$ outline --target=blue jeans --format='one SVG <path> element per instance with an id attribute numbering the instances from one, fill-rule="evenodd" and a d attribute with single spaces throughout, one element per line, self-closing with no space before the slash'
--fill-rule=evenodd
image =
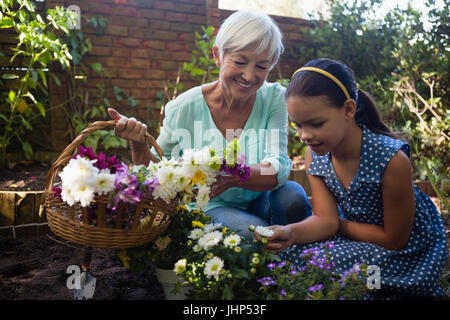
<path id="1" fill-rule="evenodd" d="M 213 218 L 215 223 L 221 223 L 242 236 L 246 237 L 253 234 L 247 230 L 250 225 L 259 226 L 277 225 L 284 225 L 301 221 L 312 214 L 311 207 L 307 196 L 301 185 L 293 181 L 287 181 L 284 185 L 277 189 L 263 192 L 254 200 L 250 204 L 246 210 L 235 207 L 219 207 L 206 211 L 205 214 Z"/>

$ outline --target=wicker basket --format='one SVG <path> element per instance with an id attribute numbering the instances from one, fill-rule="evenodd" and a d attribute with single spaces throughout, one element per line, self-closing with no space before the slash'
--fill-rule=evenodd
<path id="1" fill-rule="evenodd" d="M 115 227 L 106 226 L 106 207 L 108 203 L 108 196 L 97 196 L 94 200 L 97 206 L 97 226 L 88 225 L 88 209 L 79 205 L 71 206 L 64 202 L 55 198 L 52 190 L 56 176 L 71 159 L 84 139 L 91 133 L 99 129 L 115 128 L 116 120 L 109 121 L 98 121 L 90 125 L 78 135 L 72 143 L 68 145 L 51 167 L 47 176 L 45 194 L 45 200 L 48 224 L 51 230 L 60 237 L 78 244 L 102 248 L 126 248 L 140 246 L 153 240 L 166 230 L 176 212 L 177 203 L 173 201 L 168 204 L 163 199 L 145 198 L 135 205 L 135 209 L 132 214 L 132 226 L 126 231 L 123 227 L 123 217 L 127 206 L 123 203 L 118 204 Z M 149 143 L 154 146 L 160 157 L 164 156 L 163 152 L 151 135 L 146 132 L 146 137 Z M 143 211 L 150 217 L 145 226 L 141 225 L 140 216 Z M 81 222 L 77 217 L 81 217 Z"/>

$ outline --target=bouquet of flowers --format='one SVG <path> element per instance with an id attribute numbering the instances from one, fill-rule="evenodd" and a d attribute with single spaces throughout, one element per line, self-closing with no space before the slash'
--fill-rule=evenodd
<path id="1" fill-rule="evenodd" d="M 187 205 L 194 203 L 195 209 L 202 210 L 209 201 L 210 186 L 216 181 L 216 176 L 222 172 L 238 176 L 244 182 L 249 176 L 250 168 L 243 162 L 243 158 L 239 155 L 240 162 L 234 161 L 228 163 L 226 159 L 216 155 L 215 150 L 205 147 L 200 150 L 185 150 L 180 160 L 169 160 L 163 157 L 159 163 L 150 163 L 147 167 L 143 165 L 128 165 L 118 160 L 117 156 L 107 158 L 103 153 L 95 154 L 91 147 L 85 148 L 80 146 L 79 153 L 72 158 L 59 175 L 62 181 L 61 187 L 52 188 L 56 197 L 64 201 L 71 206 L 78 204 L 88 209 L 88 224 L 96 225 L 96 212 L 97 208 L 94 198 L 102 196 L 108 196 L 109 200 L 106 213 L 107 217 L 106 221 L 108 225 L 115 225 L 115 214 L 120 204 L 126 204 L 124 229 L 129 228 L 132 221 L 131 215 L 137 203 L 147 198 L 162 199 L 168 203 L 173 200 L 182 205 Z M 145 226 L 149 217 L 144 210 L 141 214 L 140 225 Z M 81 221 L 81 214 L 79 214 L 78 220 Z"/>

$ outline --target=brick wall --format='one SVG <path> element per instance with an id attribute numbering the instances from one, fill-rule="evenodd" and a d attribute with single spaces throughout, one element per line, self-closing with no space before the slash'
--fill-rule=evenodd
<path id="1" fill-rule="evenodd" d="M 87 65 L 96 62 L 100 63 L 110 74 L 111 78 L 102 78 L 93 72 L 89 74 L 86 86 L 95 92 L 95 86 L 100 82 L 105 88 L 106 96 L 121 112 L 134 115 L 139 118 L 145 118 L 150 116 L 149 106 L 156 107 L 156 93 L 164 90 L 164 81 L 176 79 L 179 69 L 183 62 L 189 61 L 194 44 L 194 31 L 201 32 L 201 25 L 207 25 L 208 19 L 206 0 L 172 0 L 168 1 L 146 0 L 73 0 L 67 1 L 49 0 L 48 7 L 76 5 L 80 7 L 82 16 L 88 17 L 101 15 L 107 22 L 103 34 L 97 35 L 95 29 L 82 23 L 82 31 L 85 37 L 90 38 L 93 48 L 82 61 Z M 63 110 L 56 110 L 53 114 L 53 135 L 57 148 L 61 149 L 71 141 L 65 134 L 65 114 Z M 114 86 L 121 88 L 127 95 L 135 98 L 138 102 L 138 108 L 132 108 L 124 102 L 119 102 L 114 99 L 115 95 L 113 91 Z M 52 83 L 52 104 L 56 104 L 68 97 L 64 89 L 58 87 Z M 195 84 L 183 82 L 186 87 L 191 87 Z"/>
<path id="2" fill-rule="evenodd" d="M 100 83 L 106 88 L 106 95 L 119 110 L 127 114 L 133 114 L 140 118 L 149 117 L 150 113 L 146 106 L 156 107 L 156 93 L 164 90 L 164 81 L 176 79 L 178 69 L 183 62 L 190 61 L 191 53 L 194 46 L 194 31 L 201 32 L 201 25 L 211 25 L 218 27 L 223 20 L 233 12 L 218 8 L 218 0 L 47 0 L 47 7 L 77 5 L 81 10 L 81 16 L 101 15 L 108 22 L 103 34 L 98 35 L 93 27 L 82 24 L 82 31 L 85 37 L 89 37 L 93 45 L 92 50 L 82 61 L 86 64 L 97 62 L 103 65 L 111 77 L 103 79 L 94 73 L 89 74 L 85 87 L 94 90 L 96 85 Z M 291 58 L 288 53 L 290 47 L 302 41 L 298 31 L 309 24 L 306 20 L 273 16 L 274 20 L 278 23 L 283 33 L 286 52 L 281 58 L 278 66 L 271 73 L 269 79 L 273 81 L 281 77 L 289 77 L 298 66 L 298 62 Z M 61 109 L 52 111 L 52 135 L 56 149 L 60 151 L 70 142 L 70 138 L 66 135 L 68 114 Z M 51 104 L 56 105 L 71 96 L 64 84 L 59 87 L 50 79 Z M 114 101 L 114 86 L 120 87 L 126 94 L 134 97 L 139 103 L 140 108 L 132 108 L 125 103 Z M 186 89 L 195 85 L 184 79 L 183 83 Z M 156 109 L 155 115 L 159 114 Z M 96 96 L 92 93 L 90 97 Z"/>

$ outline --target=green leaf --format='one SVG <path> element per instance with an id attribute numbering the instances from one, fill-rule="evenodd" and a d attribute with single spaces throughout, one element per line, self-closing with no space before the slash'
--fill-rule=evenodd
<path id="1" fill-rule="evenodd" d="M 46 112 L 45 108 L 42 103 L 38 102 L 36 102 L 35 105 L 40 112 L 43 118 L 44 117 L 46 116 Z"/>
<path id="2" fill-rule="evenodd" d="M 19 78 L 20 77 L 16 74 L 3 74 L 2 77 L 2 79 L 10 80 Z"/>
<path id="3" fill-rule="evenodd" d="M 56 75 L 52 73 L 52 75 L 57 86 L 61 86 L 61 83 L 59 79 Z"/>
<path id="4" fill-rule="evenodd" d="M 10 90 L 8 97 L 11 102 L 13 102 L 15 100 L 16 96 L 16 92 L 12 90 Z"/>
<path id="5" fill-rule="evenodd" d="M 120 147 L 120 143 L 121 144 L 119 140 L 116 136 L 112 135 L 111 137 L 111 135 L 106 137 L 105 138 L 102 142 L 103 147 L 107 150 L 110 148 L 116 148 Z"/>
<path id="6" fill-rule="evenodd" d="M 32 130 L 32 125 L 22 116 L 20 116 L 21 120 L 22 123 L 27 130 Z"/>
<path id="7" fill-rule="evenodd" d="M 47 88 L 47 80 L 46 75 L 42 69 L 41 68 L 38 72 L 40 76 L 45 88 Z"/>
<path id="8" fill-rule="evenodd" d="M 103 66 L 99 63 L 93 63 L 90 65 L 93 70 L 98 73 L 101 73 L 103 69 Z"/>
<path id="9" fill-rule="evenodd" d="M 8 17 L 3 17 L 0 21 L 0 28 L 10 28 L 14 27 L 14 20 L 12 18 Z"/>
<path id="10" fill-rule="evenodd" d="M 108 98 L 106 97 L 104 97 L 104 101 L 106 106 L 109 107 L 111 107 L 111 105 Z"/>
<path id="11" fill-rule="evenodd" d="M 27 142 L 26 141 L 22 143 L 22 148 L 25 153 L 26 158 L 29 159 L 30 159 L 33 153 L 33 151 L 31 145 Z"/>

